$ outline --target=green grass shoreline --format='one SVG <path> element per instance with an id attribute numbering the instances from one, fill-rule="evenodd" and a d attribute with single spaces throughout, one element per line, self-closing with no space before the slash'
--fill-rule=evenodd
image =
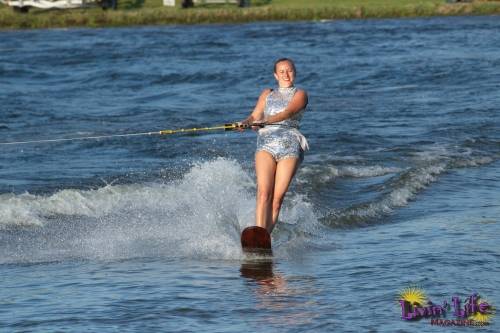
<path id="1" fill-rule="evenodd" d="M 217 6 L 200 6 L 196 8 L 187 9 L 163 7 L 160 0 L 146 0 L 138 5 L 127 6 L 127 2 L 122 2 L 119 10 L 110 10 L 104 11 L 99 8 L 63 10 L 32 10 L 28 13 L 18 13 L 6 6 L 0 6 L 0 30 L 15 29 L 57 28 L 80 27 L 110 27 L 179 24 L 241 23 L 261 21 L 292 21 L 379 18 L 417 17 L 463 15 L 500 15 L 500 2 L 490 1 L 477 1 L 469 3 L 456 3 L 452 4 L 437 0 L 422 0 L 418 1 L 400 0 L 340 0 L 336 1 L 314 0 L 278 0 L 247 8 L 239 8 L 231 5 Z"/>

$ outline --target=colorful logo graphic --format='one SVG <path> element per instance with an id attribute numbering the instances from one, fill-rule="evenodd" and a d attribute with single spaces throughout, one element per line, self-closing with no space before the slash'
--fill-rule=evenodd
<path id="1" fill-rule="evenodd" d="M 398 301 L 401 311 L 401 318 L 404 320 L 413 321 L 427 318 L 431 319 L 430 324 L 441 326 L 485 326 L 489 325 L 494 315 L 495 310 L 491 303 L 481 297 L 476 293 L 462 299 L 458 296 L 452 296 L 450 301 L 444 300 L 441 304 L 433 303 L 426 295 L 422 288 L 414 286 L 403 289 L 398 296 Z M 455 318 L 451 319 L 447 318 L 447 314 L 450 314 Z"/>

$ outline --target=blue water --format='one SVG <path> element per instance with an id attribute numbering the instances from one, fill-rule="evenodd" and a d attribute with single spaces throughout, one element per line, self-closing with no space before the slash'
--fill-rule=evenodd
<path id="1" fill-rule="evenodd" d="M 277 332 L 436 332 L 429 318 L 409 322 L 401 319 L 400 292 L 415 285 L 436 305 L 457 295 L 463 301 L 474 292 L 494 306 L 500 305 L 500 248 L 497 241 L 500 230 L 500 117 L 497 111 L 500 100 L 500 22 L 497 17 L 457 17 L 449 18 L 334 21 L 294 23 L 20 31 L 0 31 L 0 143 L 20 141 L 121 134 L 215 125 L 241 120 L 249 114 L 261 90 L 273 86 L 272 63 L 277 57 L 290 56 L 297 62 L 297 85 L 309 91 L 310 103 L 301 128 L 312 146 L 285 200 L 281 220 L 273 235 L 273 258 L 248 258 L 240 251 L 239 232 L 253 222 L 255 186 L 253 167 L 255 133 L 214 132 L 202 135 L 145 136 L 0 146 L 0 332 L 229 332 L 240 331 Z M 498 333 L 500 320 L 492 314 L 486 327 L 464 329 Z M 457 319 L 450 310 L 445 319 Z"/>

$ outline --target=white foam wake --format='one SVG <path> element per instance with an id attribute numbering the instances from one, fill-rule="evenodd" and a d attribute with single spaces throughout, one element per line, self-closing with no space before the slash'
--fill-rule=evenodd
<path id="1" fill-rule="evenodd" d="M 390 179 L 385 187 L 390 189 L 387 193 L 376 199 L 367 203 L 358 205 L 342 210 L 333 210 L 323 219 L 327 225 L 334 226 L 352 226 L 358 224 L 365 224 L 371 219 L 379 217 L 383 215 L 392 213 L 396 208 L 405 206 L 410 201 L 415 198 L 418 193 L 437 180 L 440 175 L 453 168 L 474 167 L 490 163 L 494 160 L 489 157 L 454 156 L 450 154 L 444 154 L 443 151 L 427 151 L 415 154 L 414 162 L 415 166 L 401 172 L 395 177 Z"/>
<path id="2" fill-rule="evenodd" d="M 336 178 L 347 177 L 357 178 L 376 177 L 400 172 L 403 169 L 395 167 L 389 167 L 376 165 L 368 166 L 358 166 L 350 165 L 342 166 L 326 165 L 328 166 L 321 165 L 319 166 L 306 166 L 298 172 L 302 179 L 311 175 L 319 176 L 321 181 L 325 182 Z"/>
<path id="3" fill-rule="evenodd" d="M 243 228 L 254 223 L 255 193 L 254 180 L 236 161 L 221 159 L 196 164 L 180 179 L 167 183 L 160 181 L 146 184 L 110 185 L 94 190 L 64 189 L 51 195 L 35 195 L 29 194 L 0 196 L 0 227 L 14 234 L 1 251 L 0 262 L 52 260 L 69 257 L 88 258 L 128 258 L 137 256 L 204 257 L 231 259 L 241 258 L 240 233 Z M 311 206 L 292 196 L 287 202 L 281 217 L 291 225 L 305 223 L 302 218 L 313 216 Z M 288 208 L 293 202 L 293 208 Z"/>

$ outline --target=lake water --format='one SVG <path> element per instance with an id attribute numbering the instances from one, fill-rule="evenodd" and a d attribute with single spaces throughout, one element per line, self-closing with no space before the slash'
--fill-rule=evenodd
<path id="1" fill-rule="evenodd" d="M 255 133 L 213 132 L 202 135 L 140 136 L 10 145 L 0 144 L 0 332 L 362 332 L 437 332 L 430 319 L 403 321 L 399 293 L 413 286 L 435 304 L 451 303 L 456 295 L 463 303 L 474 292 L 491 305 L 500 306 L 500 246 L 500 130 L 500 22 L 497 17 L 454 17 L 442 18 L 333 21 L 231 25 L 145 27 L 112 29 L 74 29 L 0 32 L 0 143 L 8 142 L 122 134 L 216 125 L 241 120 L 249 114 L 261 90 L 275 85 L 271 66 L 278 57 L 289 56 L 297 62 L 297 86 L 308 90 L 310 101 L 301 129 L 312 146 L 286 198 L 279 225 L 273 233 L 273 258 L 248 258 L 240 251 L 239 231 L 253 223 L 255 187 L 253 164 Z M 466 329 L 500 332 L 500 319 L 490 314 L 487 327 Z M 451 307 L 441 319 L 458 320 Z"/>

